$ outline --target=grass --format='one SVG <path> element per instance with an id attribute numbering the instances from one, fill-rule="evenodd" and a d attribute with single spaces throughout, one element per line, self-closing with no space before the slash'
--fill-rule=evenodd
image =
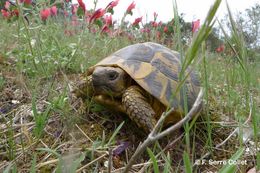
<path id="1" fill-rule="evenodd" d="M 0 108 L 1 112 L 0 121 L 0 171 L 11 172 L 49 172 L 53 171 L 60 172 L 75 172 L 81 168 L 93 172 L 109 170 L 112 162 L 114 169 L 119 169 L 124 166 L 139 144 L 145 137 L 130 120 L 122 116 L 107 111 L 94 104 L 92 109 L 86 114 L 81 102 L 73 97 L 70 91 L 71 86 L 79 80 L 78 74 L 83 72 L 89 67 L 108 55 L 125 46 L 142 41 L 142 37 L 130 41 L 125 35 L 112 38 L 99 33 L 94 34 L 85 29 L 69 27 L 75 34 L 64 36 L 65 19 L 56 17 L 47 21 L 46 26 L 39 21 L 33 22 L 28 28 L 22 17 L 16 22 L 8 23 L 4 20 L 0 19 L 0 30 L 1 34 L 0 47 Z M 232 24 L 232 40 L 227 33 L 225 37 L 227 43 L 231 46 L 234 39 L 237 46 L 230 48 L 237 54 L 233 55 L 222 55 L 206 51 L 205 40 L 212 26 L 210 22 L 202 27 L 196 38 L 187 51 L 181 43 L 181 33 L 177 26 L 178 35 L 176 36 L 177 48 L 186 57 L 183 68 L 190 66 L 196 58 L 203 57 L 198 66 L 203 84 L 206 89 L 204 116 L 191 129 L 191 123 L 185 127 L 186 136 L 171 148 L 164 152 L 165 141 L 147 149 L 147 153 L 136 161 L 143 164 L 135 166 L 147 172 L 179 172 L 183 169 L 187 172 L 198 172 L 217 169 L 223 172 L 235 169 L 242 172 L 260 162 L 259 151 L 255 154 L 243 152 L 241 148 L 245 146 L 252 151 L 256 148 L 259 141 L 259 113 L 260 69 L 259 62 L 249 62 L 241 34 L 236 28 L 231 11 L 229 11 L 230 20 Z M 253 138 L 249 141 L 254 144 L 245 143 L 233 136 L 229 141 L 218 150 L 213 147 L 223 141 L 237 127 L 246 130 L 243 124 L 250 114 L 252 123 L 248 125 L 253 131 Z M 195 161 L 199 159 L 207 152 L 211 152 L 207 159 L 224 160 L 231 157 L 237 159 L 250 161 L 253 165 L 224 166 L 218 165 L 214 167 L 210 165 L 194 165 Z M 128 148 L 122 141 L 132 142 Z M 121 152 L 117 155 L 111 154 L 112 150 Z M 209 14 L 210 21 L 214 16 L 212 10 Z M 147 167 L 146 162 L 150 157 L 151 163 Z M 247 134 L 239 133 L 241 138 Z"/>

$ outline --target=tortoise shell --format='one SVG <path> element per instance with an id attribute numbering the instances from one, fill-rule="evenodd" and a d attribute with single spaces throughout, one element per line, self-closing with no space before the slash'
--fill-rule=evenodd
<path id="1" fill-rule="evenodd" d="M 179 53 L 171 50 L 159 44 L 150 42 L 145 42 L 147 43 L 142 43 L 131 45 L 119 50 L 111 55 L 102 60 L 94 66 L 90 68 L 88 73 L 90 74 L 93 69 L 97 66 L 117 66 L 121 68 L 145 90 L 157 99 L 163 104 L 167 107 L 173 107 L 183 111 L 184 101 L 183 94 L 177 93 L 176 94 L 176 90 L 179 84 L 179 73 L 181 70 L 181 61 Z M 184 85 L 182 86 L 186 87 L 187 98 L 188 108 L 191 108 L 198 94 L 200 88 L 200 84 L 197 76 L 194 71 L 191 71 Z M 187 69 L 186 72 L 187 73 L 190 69 Z"/>

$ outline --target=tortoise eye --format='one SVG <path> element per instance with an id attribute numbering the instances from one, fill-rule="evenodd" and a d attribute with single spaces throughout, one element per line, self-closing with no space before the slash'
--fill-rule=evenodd
<path id="1" fill-rule="evenodd" d="M 110 80 L 114 80 L 118 77 L 118 73 L 116 72 L 112 72 L 108 74 L 109 81 Z"/>

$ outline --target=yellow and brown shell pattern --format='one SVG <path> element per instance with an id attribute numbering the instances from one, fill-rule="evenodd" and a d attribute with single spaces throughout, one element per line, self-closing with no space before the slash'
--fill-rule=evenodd
<path id="1" fill-rule="evenodd" d="M 174 108 L 183 110 L 184 101 L 183 94 L 177 93 L 176 94 L 176 90 L 179 84 L 179 73 L 181 70 L 181 62 L 179 53 L 171 50 L 162 45 L 155 43 L 149 42 L 144 43 L 140 43 L 128 46 L 124 48 L 119 50 L 111 55 L 102 60 L 94 66 L 117 66 L 121 68 L 129 74 L 140 86 L 166 106 L 174 107 Z M 188 108 L 191 108 L 198 94 L 200 87 L 200 83 L 196 73 L 192 71 L 183 86 L 186 87 L 187 98 Z"/>

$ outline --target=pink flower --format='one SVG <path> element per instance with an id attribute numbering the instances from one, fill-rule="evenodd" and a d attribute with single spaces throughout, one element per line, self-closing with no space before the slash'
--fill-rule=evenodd
<path id="1" fill-rule="evenodd" d="M 168 27 L 166 25 L 163 30 L 166 34 L 168 31 Z"/>
<path id="2" fill-rule="evenodd" d="M 198 31 L 200 26 L 200 19 L 197 20 L 192 22 L 192 33 L 194 33 Z"/>
<path id="3" fill-rule="evenodd" d="M 132 10 L 134 9 L 136 5 L 134 1 L 128 6 L 128 7 L 126 11 L 126 13 L 132 15 Z"/>
<path id="4" fill-rule="evenodd" d="M 95 20 L 102 17 L 105 13 L 105 9 L 101 9 L 101 8 L 97 10 L 93 13 L 93 14 L 90 19 L 90 23 L 94 20 Z"/>
<path id="5" fill-rule="evenodd" d="M 10 2 L 8 1 L 6 1 L 4 6 L 6 10 L 7 9 L 8 10 L 10 6 Z"/>
<path id="6" fill-rule="evenodd" d="M 134 22 L 131 24 L 134 26 L 140 25 L 138 24 L 142 21 L 142 17 L 138 17 L 140 18 L 136 18 Z"/>
<path id="7" fill-rule="evenodd" d="M 71 8 L 71 12 L 74 16 L 76 13 L 78 8 L 77 4 L 72 4 Z"/>
<path id="8" fill-rule="evenodd" d="M 51 14 L 52 16 L 56 16 L 57 14 L 57 7 L 56 6 L 52 6 L 50 9 Z"/>
<path id="9" fill-rule="evenodd" d="M 51 12 L 50 8 L 47 8 L 40 11 L 40 16 L 43 21 L 46 21 L 50 15 L 51 13 Z"/>
<path id="10" fill-rule="evenodd" d="M 112 19 L 112 15 L 108 15 L 110 16 L 106 15 L 105 18 L 105 23 L 107 26 L 111 26 L 113 23 Z"/>
<path id="11" fill-rule="evenodd" d="M 3 17 L 7 19 L 9 19 L 11 16 L 10 12 L 7 11 L 3 9 L 1 11 Z"/>
<path id="12" fill-rule="evenodd" d="M 85 2 L 84 4 L 83 0 L 77 0 L 79 5 L 82 9 L 84 12 L 85 14 L 86 9 Z"/>

